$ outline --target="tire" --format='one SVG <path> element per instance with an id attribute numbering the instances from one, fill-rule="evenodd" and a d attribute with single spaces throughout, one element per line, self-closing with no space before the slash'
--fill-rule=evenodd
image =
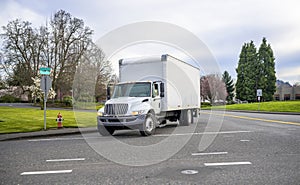
<path id="1" fill-rule="evenodd" d="M 100 135 L 104 136 L 108 136 L 113 134 L 115 130 L 115 129 L 108 127 L 102 126 L 98 126 L 98 131 Z"/>
<path id="2" fill-rule="evenodd" d="M 194 110 L 191 109 L 190 111 L 189 109 L 187 115 L 188 113 L 188 120 L 189 118 L 188 122 L 191 124 L 195 123 L 194 122 Z"/>
<path id="3" fill-rule="evenodd" d="M 192 110 L 188 109 L 189 110 L 182 110 L 180 114 L 179 125 L 182 126 L 189 126 L 193 121 L 193 114 Z"/>
<path id="4" fill-rule="evenodd" d="M 149 113 L 148 113 L 145 120 L 143 124 L 143 127 L 141 131 L 140 129 L 140 134 L 143 136 L 149 136 L 153 134 L 154 134 L 156 126 L 156 121 L 154 120 L 156 120 L 153 114 Z"/>
<path id="5" fill-rule="evenodd" d="M 193 123 L 198 123 L 199 119 L 199 115 L 200 115 L 199 109 L 194 109 L 193 112 L 194 113 L 193 118 Z"/>

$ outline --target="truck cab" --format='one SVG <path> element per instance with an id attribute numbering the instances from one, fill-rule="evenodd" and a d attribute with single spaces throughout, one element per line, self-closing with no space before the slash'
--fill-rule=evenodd
<path id="1" fill-rule="evenodd" d="M 153 134 L 155 129 L 159 123 L 155 117 L 161 113 L 161 100 L 164 96 L 164 92 L 163 83 L 158 81 L 157 82 L 147 81 L 140 81 L 138 82 L 125 82 L 114 85 L 114 90 L 110 99 L 106 102 L 104 107 L 99 110 L 98 112 L 100 123 L 98 125 L 98 129 L 101 135 L 105 135 L 112 134 L 117 129 L 139 129 L 141 134 L 145 136 Z"/>

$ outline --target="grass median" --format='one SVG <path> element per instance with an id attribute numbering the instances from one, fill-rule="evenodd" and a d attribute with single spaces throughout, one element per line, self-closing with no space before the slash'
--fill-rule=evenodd
<path id="1" fill-rule="evenodd" d="M 44 111 L 39 109 L 31 108 L 22 108 L 4 107 L 0 107 L 0 134 L 8 133 L 29 132 L 38 131 L 43 130 L 44 126 Z M 92 112 L 78 112 L 74 113 L 73 110 L 47 110 L 47 115 L 46 119 L 47 123 L 47 129 L 57 128 L 57 124 L 56 119 L 59 112 L 63 115 L 63 126 L 69 128 L 85 127 L 89 127 L 96 126 L 97 122 L 95 121 L 97 116 L 96 111 Z"/>
<path id="2" fill-rule="evenodd" d="M 218 106 L 206 107 L 203 109 L 217 109 L 236 110 L 256 111 L 275 112 L 296 112 L 300 113 L 300 101 L 274 101 L 272 102 L 267 102 L 255 103 L 235 104 L 223 106 Z"/>

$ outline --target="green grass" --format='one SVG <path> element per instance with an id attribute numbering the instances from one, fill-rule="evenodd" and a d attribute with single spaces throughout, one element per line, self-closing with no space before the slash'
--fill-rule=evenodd
<path id="1" fill-rule="evenodd" d="M 4 107 L 0 107 L 0 134 L 7 133 L 25 132 L 29 132 L 43 130 L 44 126 L 44 111 L 39 109 L 29 108 L 20 108 Z M 57 124 L 56 120 L 58 112 L 62 113 L 63 119 L 63 127 L 85 127 L 96 126 L 96 119 L 97 115 L 96 112 L 73 112 L 73 110 L 47 110 L 47 129 L 57 128 Z"/>
<path id="2" fill-rule="evenodd" d="M 226 107 L 226 110 L 242 110 L 257 111 L 257 110 L 269 112 L 300 112 L 300 101 L 272 101 L 274 102 L 269 102 L 255 103 L 239 104 L 235 104 L 223 106 L 213 106 L 209 108 L 207 107 L 204 109 L 225 109 Z"/>

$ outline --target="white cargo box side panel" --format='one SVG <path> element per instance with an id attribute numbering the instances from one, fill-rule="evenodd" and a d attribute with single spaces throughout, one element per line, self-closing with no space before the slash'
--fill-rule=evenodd
<path id="1" fill-rule="evenodd" d="M 145 60 L 128 60 L 120 61 L 119 69 L 120 75 L 119 73 L 120 82 L 141 81 L 157 81 L 162 80 L 163 76 L 163 70 L 162 63 L 160 59 L 161 58 L 155 57 L 157 58 L 152 58 Z"/>
<path id="2" fill-rule="evenodd" d="M 200 70 L 184 62 L 172 57 L 167 54 L 167 61 L 165 62 L 166 68 L 166 77 L 167 81 L 166 90 L 166 96 L 167 100 L 168 110 L 188 109 L 195 108 L 200 108 Z"/>

